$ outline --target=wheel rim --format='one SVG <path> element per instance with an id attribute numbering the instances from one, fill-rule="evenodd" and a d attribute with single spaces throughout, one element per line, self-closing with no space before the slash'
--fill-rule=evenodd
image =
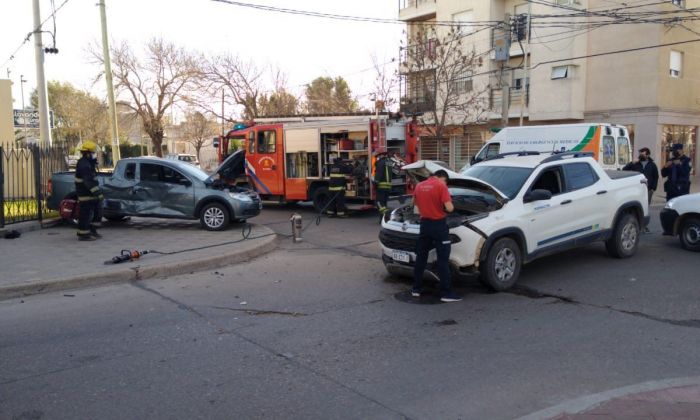
<path id="1" fill-rule="evenodd" d="M 696 245 L 700 243 L 700 225 L 691 225 L 685 230 L 684 234 L 684 238 L 687 243 L 692 245 Z"/>
<path id="2" fill-rule="evenodd" d="M 223 210 L 217 207 L 211 207 L 205 210 L 204 217 L 205 223 L 208 227 L 215 228 L 221 227 L 223 225 L 225 217 Z"/>
<path id="3" fill-rule="evenodd" d="M 516 262 L 515 253 L 509 248 L 504 248 L 499 251 L 496 257 L 495 262 L 495 268 L 496 276 L 499 282 L 506 282 L 510 280 L 513 276 L 515 272 Z"/>
<path id="4" fill-rule="evenodd" d="M 622 233 L 621 242 L 622 247 L 625 251 L 629 251 L 633 249 L 637 241 L 638 231 L 636 227 L 633 223 L 628 223 L 623 229 Z"/>

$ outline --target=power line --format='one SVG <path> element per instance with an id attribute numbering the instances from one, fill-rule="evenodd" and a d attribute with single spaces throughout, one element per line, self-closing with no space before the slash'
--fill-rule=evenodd
<path id="1" fill-rule="evenodd" d="M 51 14 L 37 27 L 27 34 L 23 40 L 10 56 L 0 67 L 5 67 L 10 61 L 14 60 L 15 56 L 26 43 L 30 40 L 31 36 L 35 33 L 47 22 L 51 19 L 54 18 L 58 11 L 62 9 L 70 0 L 64 0 L 62 4 L 53 10 Z M 55 22 L 54 24 L 54 32 L 55 30 Z M 54 41 L 55 44 L 55 38 Z"/>

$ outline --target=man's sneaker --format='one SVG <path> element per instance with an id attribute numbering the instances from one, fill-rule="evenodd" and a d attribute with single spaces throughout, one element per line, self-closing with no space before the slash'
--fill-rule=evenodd
<path id="1" fill-rule="evenodd" d="M 97 232 L 98 231 L 94 231 L 90 233 L 91 236 L 97 239 L 103 238 L 102 237 L 102 235 Z"/>
<path id="2" fill-rule="evenodd" d="M 98 238 L 96 238 L 90 235 L 79 235 L 78 238 L 79 241 L 94 241 Z"/>
<path id="3" fill-rule="evenodd" d="M 441 297 L 441 301 L 444 302 L 457 302 L 463 300 L 460 296 L 453 292 L 450 293 L 445 295 Z"/>
<path id="4" fill-rule="evenodd" d="M 422 289 L 412 288 L 411 293 L 412 297 L 420 297 L 422 293 Z"/>

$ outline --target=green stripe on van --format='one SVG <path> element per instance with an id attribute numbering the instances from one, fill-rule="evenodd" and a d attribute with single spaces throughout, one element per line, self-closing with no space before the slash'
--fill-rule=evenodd
<path id="1" fill-rule="evenodd" d="M 577 145 L 573 148 L 570 150 L 575 151 L 580 151 L 584 149 L 592 139 L 594 135 L 596 130 L 596 126 L 590 126 L 588 131 L 583 140 Z"/>

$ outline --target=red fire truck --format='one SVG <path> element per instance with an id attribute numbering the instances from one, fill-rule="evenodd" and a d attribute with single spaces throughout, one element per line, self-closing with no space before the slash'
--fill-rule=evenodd
<path id="1" fill-rule="evenodd" d="M 358 209 L 374 207 L 375 189 L 372 179 L 376 152 L 386 152 L 393 163 L 392 196 L 408 194 L 410 187 L 405 176 L 399 171 L 402 164 L 415 162 L 417 155 L 418 140 L 416 122 L 403 119 L 400 115 L 390 114 L 374 115 L 330 116 L 304 116 L 284 118 L 259 118 L 246 126 L 238 125 L 215 144 L 218 148 L 219 156 L 223 171 L 219 171 L 221 180 L 229 184 L 246 184 L 254 188 L 264 200 L 283 203 L 306 201 L 312 201 L 317 210 L 324 208 L 331 196 L 329 192 L 329 167 L 337 157 L 353 167 L 353 173 L 346 178 L 346 199 L 349 208 Z"/>

